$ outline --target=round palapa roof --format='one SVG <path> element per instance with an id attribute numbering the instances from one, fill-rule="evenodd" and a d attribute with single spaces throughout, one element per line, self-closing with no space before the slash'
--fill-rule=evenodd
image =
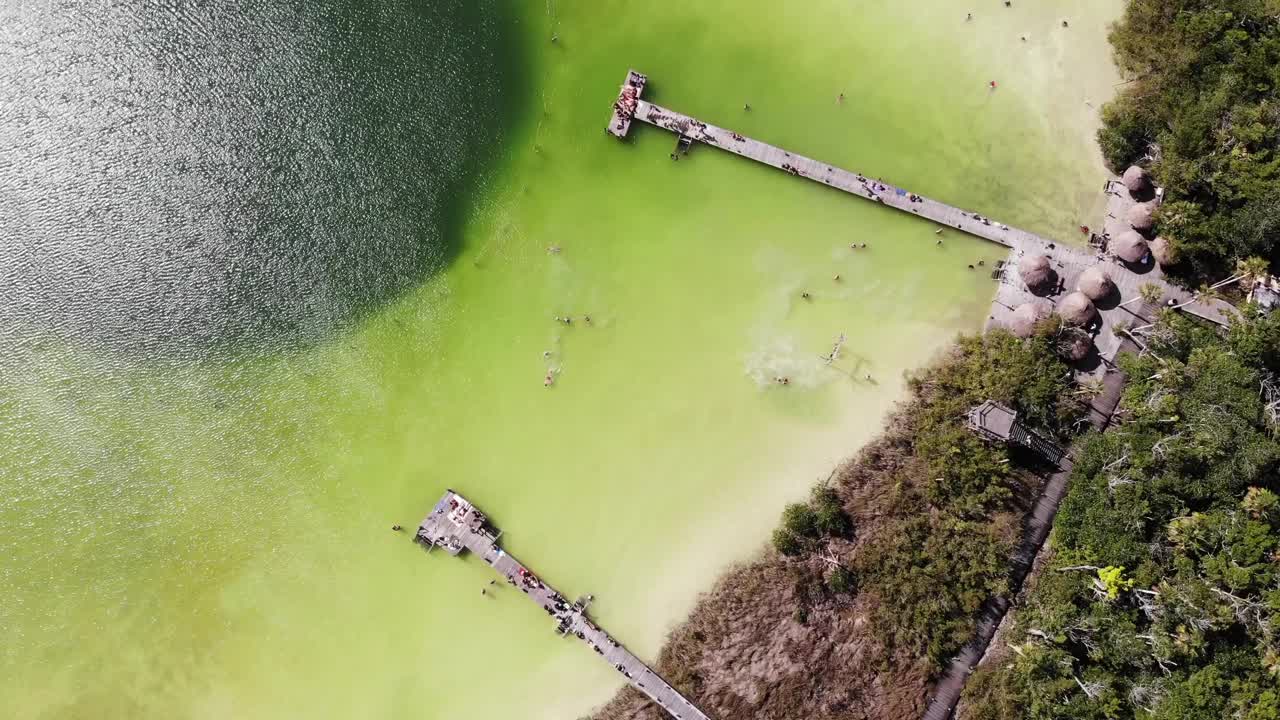
<path id="1" fill-rule="evenodd" d="M 1047 316 L 1047 311 L 1037 303 L 1028 302 L 1020 305 L 1013 312 L 1009 325 L 1012 332 L 1019 337 L 1025 338 L 1030 336 L 1034 331 L 1035 325 Z"/>
<path id="2" fill-rule="evenodd" d="M 1066 335 L 1060 344 L 1060 351 L 1069 361 L 1078 362 L 1088 356 L 1093 345 L 1093 341 L 1089 334 L 1078 329 Z"/>
<path id="3" fill-rule="evenodd" d="M 1149 249 L 1155 259 L 1162 267 L 1174 265 L 1178 262 L 1178 252 L 1176 247 L 1166 237 L 1156 237 L 1149 245 Z"/>
<path id="4" fill-rule="evenodd" d="M 1032 289 L 1041 288 L 1053 282 L 1055 274 L 1046 255 L 1027 255 L 1020 260 L 1018 266 L 1019 273 L 1025 284 Z"/>
<path id="5" fill-rule="evenodd" d="M 1129 167 L 1124 173 L 1122 177 L 1122 182 L 1131 193 L 1141 193 L 1147 191 L 1151 186 L 1151 181 L 1146 171 L 1140 167 L 1135 165 Z"/>
<path id="6" fill-rule="evenodd" d="M 1148 250 L 1148 245 L 1145 239 L 1136 231 L 1131 230 L 1123 233 L 1109 244 L 1108 249 L 1123 261 L 1131 263 L 1139 263 L 1146 257 Z"/>
<path id="7" fill-rule="evenodd" d="M 1097 301 L 1109 295 L 1114 290 L 1114 284 L 1108 273 L 1100 267 L 1094 266 L 1085 270 L 1077 280 L 1077 289 L 1092 300 Z"/>
<path id="8" fill-rule="evenodd" d="M 1136 230 L 1144 232 L 1150 230 L 1154 225 L 1154 207 L 1152 203 L 1139 203 L 1129 208 L 1126 214 L 1126 219 L 1130 226 Z"/>
<path id="9" fill-rule="evenodd" d="M 1066 322 L 1074 325 L 1083 326 L 1089 324 L 1093 319 L 1096 313 L 1096 309 L 1093 303 L 1087 296 L 1080 292 L 1073 292 L 1065 297 L 1058 305 L 1057 312 Z"/>

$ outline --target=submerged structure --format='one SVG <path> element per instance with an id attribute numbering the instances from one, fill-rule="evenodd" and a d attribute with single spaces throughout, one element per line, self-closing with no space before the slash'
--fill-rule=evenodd
<path id="1" fill-rule="evenodd" d="M 571 603 L 557 590 L 545 582 L 499 545 L 501 533 L 475 505 L 454 490 L 447 490 L 417 530 L 415 541 L 430 548 L 438 548 L 455 557 L 468 550 L 486 562 L 512 586 L 525 594 L 556 621 L 557 631 L 563 635 L 577 637 L 605 659 L 636 688 L 677 720 L 710 720 L 707 716 L 643 662 L 587 617 L 587 608 L 590 598 Z"/>

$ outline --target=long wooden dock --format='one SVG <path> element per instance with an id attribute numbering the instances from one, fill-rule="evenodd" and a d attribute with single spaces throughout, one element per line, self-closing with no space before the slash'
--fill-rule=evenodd
<path id="1" fill-rule="evenodd" d="M 716 147 L 808 180 L 840 190 L 854 196 L 930 220 L 942 226 L 960 231 L 999 244 L 1012 250 L 1046 252 L 1054 248 L 1054 242 L 1033 233 L 1009 226 L 996 220 L 937 201 L 856 172 L 852 172 L 742 135 L 641 99 L 648 77 L 631 69 L 614 105 L 608 132 L 620 139 L 628 134 L 633 119 L 676 133 L 678 138 Z"/>
<path id="2" fill-rule="evenodd" d="M 1179 306 L 1182 311 L 1220 325 L 1228 324 L 1233 312 L 1226 302 L 1198 298 L 1189 291 L 1167 283 L 1155 263 L 1137 269 L 1113 261 L 1098 249 L 1064 244 L 975 213 L 923 196 L 875 178 L 827 164 L 748 137 L 642 99 L 648 77 L 631 69 L 616 99 L 607 133 L 625 139 L 636 120 L 676 134 L 678 141 L 673 157 L 679 157 L 694 141 L 724 150 L 859 198 L 931 221 L 940 227 L 962 232 L 1009 248 L 1010 254 L 996 275 L 1000 281 L 987 325 L 1007 326 L 1015 308 L 1022 303 L 1038 301 L 1016 275 L 1016 262 L 1027 254 L 1049 256 L 1066 288 L 1072 287 L 1086 268 L 1103 265 L 1125 299 L 1136 297 L 1142 284 L 1155 283 L 1163 289 L 1165 302 Z M 1113 322 L 1126 323 L 1133 315 L 1122 308 L 1099 309 L 1102 322 L 1095 339 L 1100 356 L 1110 363 L 1115 357 L 1124 339 L 1113 330 Z M 1107 228 L 1117 235 L 1129 226 L 1117 220 L 1133 202 L 1119 183 L 1108 183 L 1109 201 Z"/>
<path id="3" fill-rule="evenodd" d="M 468 551 L 484 560 L 511 585 L 523 592 L 556 621 L 556 630 L 564 635 L 576 637 L 607 661 L 635 687 L 678 720 L 710 720 L 707 716 L 642 661 L 589 619 L 585 602 L 569 602 L 559 591 L 547 584 L 498 544 L 500 533 L 480 510 L 458 493 L 448 490 L 418 528 L 415 540 L 432 548 L 439 548 L 453 556 Z"/>

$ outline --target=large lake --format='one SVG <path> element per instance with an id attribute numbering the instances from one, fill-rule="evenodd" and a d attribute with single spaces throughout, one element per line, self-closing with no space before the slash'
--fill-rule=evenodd
<path id="1" fill-rule="evenodd" d="M 507 547 L 568 593 L 594 593 L 597 618 L 646 658 L 724 568 L 762 546 L 779 511 L 870 438 L 903 388 L 903 372 L 927 362 L 957 333 L 982 327 L 998 248 L 948 233 L 939 247 L 931 226 L 704 147 L 672 164 L 672 136 L 641 126 L 625 144 L 604 135 L 610 105 L 629 66 L 650 74 L 648 98 L 723 126 L 1068 241 L 1097 211 L 1103 173 L 1091 135 L 1115 80 L 1104 32 L 1121 2 L 992 2 L 970 21 L 947 0 L 904 2 L 365 0 L 88 3 L 53 0 L 13 3 L 0 10 L 0 702 L 9 718 L 574 718 L 611 696 L 620 679 L 586 647 L 556 637 L 548 617 L 510 588 L 480 595 L 491 575 L 482 563 L 426 554 L 389 526 L 413 528 L 447 486 L 470 495 L 504 528 Z M 843 333 L 848 343 L 834 367 L 820 360 Z"/>

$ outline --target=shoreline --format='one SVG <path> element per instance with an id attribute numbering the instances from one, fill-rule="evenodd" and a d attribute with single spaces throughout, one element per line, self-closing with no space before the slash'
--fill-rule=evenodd
<path id="1" fill-rule="evenodd" d="M 747 558 L 724 569 L 718 576 L 713 588 L 701 595 L 692 610 L 670 630 L 662 645 L 656 666 L 669 675 L 689 635 L 714 634 L 716 627 L 707 628 L 707 615 L 714 611 L 715 604 L 732 587 L 742 585 L 748 576 L 768 570 L 778 554 L 767 548 L 754 550 Z M 900 398 L 886 417 L 878 431 L 850 457 L 836 464 L 831 477 L 846 477 L 857 473 L 868 456 L 874 456 L 884 443 L 890 443 L 894 425 L 900 421 L 901 414 L 910 410 L 911 398 Z M 652 712 L 623 689 L 610 702 L 594 711 L 591 717 L 597 720 L 644 720 L 663 717 Z M 917 717 L 923 713 L 944 668 L 940 666 L 923 675 L 908 673 L 901 677 L 919 679 L 918 686 L 895 695 L 885 695 L 893 703 L 904 703 Z M 1110 176 L 1093 136 L 1101 126 L 1100 111 L 1102 105 L 1114 94 L 1094 99 L 1091 103 L 1090 123 L 1080 131 L 1088 140 L 1087 160 L 1100 177 Z M 1078 197 L 1092 198 L 1076 204 L 1085 217 L 1100 217 L 1105 211 L 1107 197 L 1096 192 L 1096 183 L 1080 183 Z M 749 647 L 739 648 L 757 663 L 763 661 L 758 650 L 768 644 L 763 642 L 753 650 Z M 866 616 L 855 607 L 852 612 L 862 623 Z M 877 718 L 883 716 L 864 713 L 855 717 Z M 1108 62 L 1112 76 L 1116 73 L 1114 65 Z M 718 709 L 713 706 L 703 708 L 711 712 Z M 875 664 L 875 658 L 868 658 L 867 664 Z M 1109 50 L 1104 33 L 1102 43 Z M 1034 574 L 1029 573 L 1026 581 L 1030 582 Z M 921 672 L 918 666 L 911 669 L 915 673 Z M 700 703 L 706 701 L 693 694 Z M 899 717 L 891 713 L 882 717 Z"/>

